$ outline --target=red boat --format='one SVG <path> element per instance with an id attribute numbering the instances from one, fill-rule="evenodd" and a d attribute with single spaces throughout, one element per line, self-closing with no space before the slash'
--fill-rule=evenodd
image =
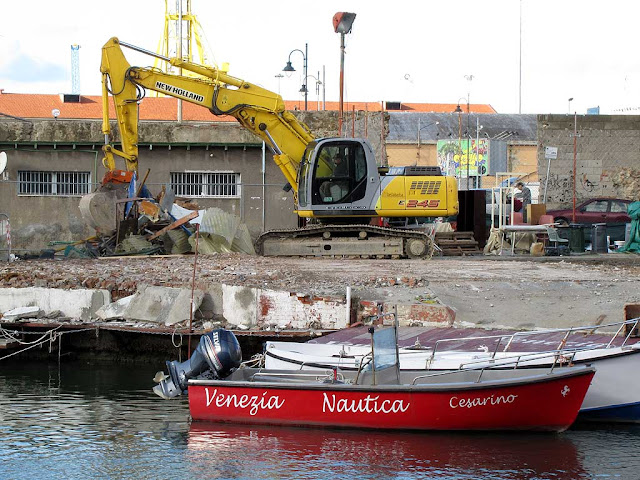
<path id="1" fill-rule="evenodd" d="M 530 430 L 561 431 L 567 429 L 575 420 L 595 372 L 592 367 L 530 369 L 480 368 L 421 374 L 399 370 L 396 328 L 375 329 L 371 327 L 372 353 L 370 362 L 356 371 L 324 370 L 282 371 L 242 367 L 239 343 L 232 333 L 221 329 L 202 337 L 199 345 L 190 359 L 182 363 L 168 362 L 169 376 L 160 373 L 155 377 L 159 384 L 153 391 L 166 399 L 188 392 L 191 418 L 195 421 L 207 421 L 255 424 L 419 430 Z"/>
<path id="2" fill-rule="evenodd" d="M 281 372 L 245 368 L 238 370 L 225 380 L 190 380 L 188 388 L 190 411 L 193 421 L 209 421 L 260 424 L 388 429 L 427 430 L 531 430 L 562 431 L 568 428 L 575 420 L 594 373 L 592 368 L 546 370 L 534 373 L 530 370 L 485 370 L 478 382 L 479 372 L 453 372 L 442 375 L 431 375 L 416 379 L 416 383 L 361 385 L 327 378 L 326 372 L 307 371 L 303 373 Z"/>

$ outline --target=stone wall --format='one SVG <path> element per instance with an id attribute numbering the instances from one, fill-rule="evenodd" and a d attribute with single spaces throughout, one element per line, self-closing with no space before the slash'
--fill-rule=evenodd
<path id="1" fill-rule="evenodd" d="M 640 200 L 640 116 L 587 115 L 577 117 L 575 190 L 577 202 L 599 196 L 605 196 L 635 200 Z M 539 115 L 538 120 L 538 168 L 540 179 L 541 202 L 546 184 L 547 190 L 547 208 L 567 207 L 573 202 L 574 170 L 574 117 L 565 115 Z M 550 161 L 549 174 L 547 178 L 548 161 L 545 157 L 545 147 L 556 147 L 558 151 L 558 158 Z"/>

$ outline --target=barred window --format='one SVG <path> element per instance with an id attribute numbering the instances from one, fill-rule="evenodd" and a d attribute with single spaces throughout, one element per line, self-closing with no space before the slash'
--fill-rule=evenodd
<path id="1" fill-rule="evenodd" d="M 18 195 L 25 195 L 48 196 L 81 196 L 89 193 L 91 184 L 90 172 L 37 171 L 18 171 Z"/>
<path id="2" fill-rule="evenodd" d="M 194 197 L 235 198 L 240 198 L 240 173 L 216 172 L 170 172 L 171 187 L 177 196 Z"/>

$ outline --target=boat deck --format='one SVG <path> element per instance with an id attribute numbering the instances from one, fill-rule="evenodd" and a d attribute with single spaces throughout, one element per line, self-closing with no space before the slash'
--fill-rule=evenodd
<path id="1" fill-rule="evenodd" d="M 508 342 L 507 337 L 514 335 L 515 331 L 511 330 L 489 330 L 478 328 L 404 327 L 399 327 L 398 332 L 398 347 L 411 347 L 417 344 L 427 348 L 432 348 L 439 340 L 457 339 L 460 341 L 449 341 L 439 344 L 438 351 L 454 350 L 471 351 L 480 349 L 485 345 L 490 352 L 496 347 L 498 339 L 487 339 L 486 337 L 503 335 L 505 339 L 500 342 L 504 346 Z M 531 352 L 557 349 L 565 336 L 566 330 L 554 332 L 544 332 L 518 338 L 512 342 L 511 351 Z M 340 330 L 313 340 L 313 343 L 326 344 L 336 344 L 345 343 L 357 345 L 370 345 L 370 336 L 367 326 Z M 607 346 L 616 330 L 614 329 L 609 333 L 574 332 L 568 339 L 565 348 L 599 348 Z M 620 346 L 624 341 L 624 335 L 619 335 L 612 341 L 611 346 Z M 632 337 L 627 340 L 627 345 L 639 342 L 640 338 Z"/>

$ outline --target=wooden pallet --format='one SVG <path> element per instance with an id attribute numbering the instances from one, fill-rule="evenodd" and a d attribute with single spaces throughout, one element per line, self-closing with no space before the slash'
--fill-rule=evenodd
<path id="1" fill-rule="evenodd" d="M 478 246 L 478 242 L 475 240 L 473 232 L 459 232 L 436 232 L 435 237 L 435 243 L 443 256 L 455 256 L 476 255 L 482 253 Z M 437 249 L 435 253 L 439 253 Z"/>

